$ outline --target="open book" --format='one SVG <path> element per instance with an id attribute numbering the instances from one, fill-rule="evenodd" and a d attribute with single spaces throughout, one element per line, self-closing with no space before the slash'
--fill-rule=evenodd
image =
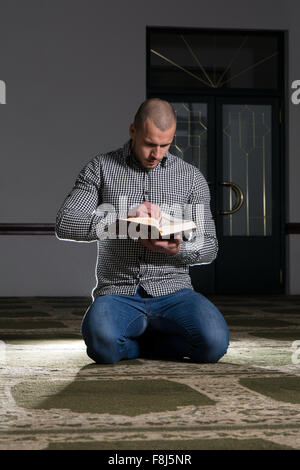
<path id="1" fill-rule="evenodd" d="M 118 222 L 125 222 L 137 225 L 134 228 L 144 234 L 148 232 L 149 238 L 157 239 L 166 236 L 173 236 L 180 233 L 184 232 L 186 235 L 197 228 L 196 224 L 191 220 L 187 220 L 183 219 L 175 218 L 166 213 L 162 212 L 159 219 L 150 217 L 136 217 L 120 218 Z"/>

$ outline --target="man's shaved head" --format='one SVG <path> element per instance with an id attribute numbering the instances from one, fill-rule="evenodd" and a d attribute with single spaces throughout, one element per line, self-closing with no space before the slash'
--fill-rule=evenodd
<path id="1" fill-rule="evenodd" d="M 129 132 L 131 140 L 130 144 L 132 154 L 139 163 L 145 168 L 149 170 L 154 168 L 160 163 L 171 146 L 176 130 L 176 115 L 171 104 L 169 102 L 156 98 L 151 98 L 142 103 L 136 114 L 134 122 L 130 125 Z"/>
<path id="2" fill-rule="evenodd" d="M 137 112 L 135 116 L 134 123 L 137 129 L 142 127 L 143 123 L 149 118 L 157 128 L 162 131 L 166 131 L 176 124 L 176 115 L 174 110 L 172 106 L 169 102 L 162 100 L 158 98 L 150 98 L 142 103 Z"/>

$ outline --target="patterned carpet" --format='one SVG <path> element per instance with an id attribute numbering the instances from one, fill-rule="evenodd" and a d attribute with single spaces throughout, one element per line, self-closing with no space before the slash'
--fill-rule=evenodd
<path id="1" fill-rule="evenodd" d="M 0 298 L 0 449 L 81 449 L 138 450 L 249 449 L 300 449 L 300 356 L 297 352 L 295 341 L 300 341 L 300 296 L 209 296 L 225 316 L 231 332 L 231 343 L 226 355 L 218 364 L 193 364 L 186 360 L 181 362 L 141 360 L 123 361 L 115 365 L 96 365 L 88 357 L 79 332 L 82 317 L 89 303 L 88 298 Z"/>

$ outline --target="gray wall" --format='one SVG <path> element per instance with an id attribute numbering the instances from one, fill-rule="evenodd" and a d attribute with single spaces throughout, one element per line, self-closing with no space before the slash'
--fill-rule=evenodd
<path id="1" fill-rule="evenodd" d="M 131 0 L 127 2 L 114 0 L 0 0 L 0 80 L 5 80 L 7 87 L 7 105 L 0 105 L 0 147 L 1 163 L 0 184 L 0 222 L 53 223 L 58 209 L 83 165 L 99 152 L 104 152 L 121 146 L 128 139 L 128 128 L 137 107 L 145 97 L 145 25 L 270 29 L 290 30 L 289 84 L 300 77 L 299 49 L 300 34 L 297 22 L 300 14 L 300 4 L 289 0 L 215 1 L 187 0 L 183 2 Z M 0 236 L 0 296 L 89 295 L 95 284 L 95 266 L 96 244 L 64 242 L 49 236 Z M 300 106 L 292 105 L 289 99 L 289 152 L 286 156 L 286 222 L 300 222 L 298 174 L 300 163 L 298 152 L 300 145 Z M 287 293 L 300 293 L 300 236 L 294 235 L 287 239 Z"/>

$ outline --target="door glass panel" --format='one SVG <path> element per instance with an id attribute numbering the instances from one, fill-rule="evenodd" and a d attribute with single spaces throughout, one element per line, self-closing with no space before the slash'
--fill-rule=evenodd
<path id="1" fill-rule="evenodd" d="M 223 205 L 222 210 L 232 211 L 236 208 L 238 196 L 243 196 L 243 203 L 239 210 L 231 214 L 223 214 L 223 232 L 225 236 L 272 236 L 272 153 L 271 140 L 271 105 L 228 104 L 223 106 L 223 183 L 222 195 Z M 233 183 L 235 187 L 230 186 L 226 183 Z"/>
<path id="2" fill-rule="evenodd" d="M 207 177 L 207 104 L 203 103 L 173 103 L 172 104 L 177 116 L 177 127 L 173 142 L 170 148 L 171 153 L 181 158 L 187 162 L 194 165 Z"/>
<path id="3" fill-rule="evenodd" d="M 174 30 L 154 27 L 150 27 L 149 31 L 147 52 L 150 64 L 149 77 L 149 87 L 153 92 L 157 90 L 174 90 L 193 91 L 203 89 L 209 89 L 216 90 L 225 88 L 230 89 L 271 89 L 275 90 L 279 88 L 280 53 L 279 36 L 276 32 L 240 31 L 209 31 L 185 29 L 178 29 Z"/>

